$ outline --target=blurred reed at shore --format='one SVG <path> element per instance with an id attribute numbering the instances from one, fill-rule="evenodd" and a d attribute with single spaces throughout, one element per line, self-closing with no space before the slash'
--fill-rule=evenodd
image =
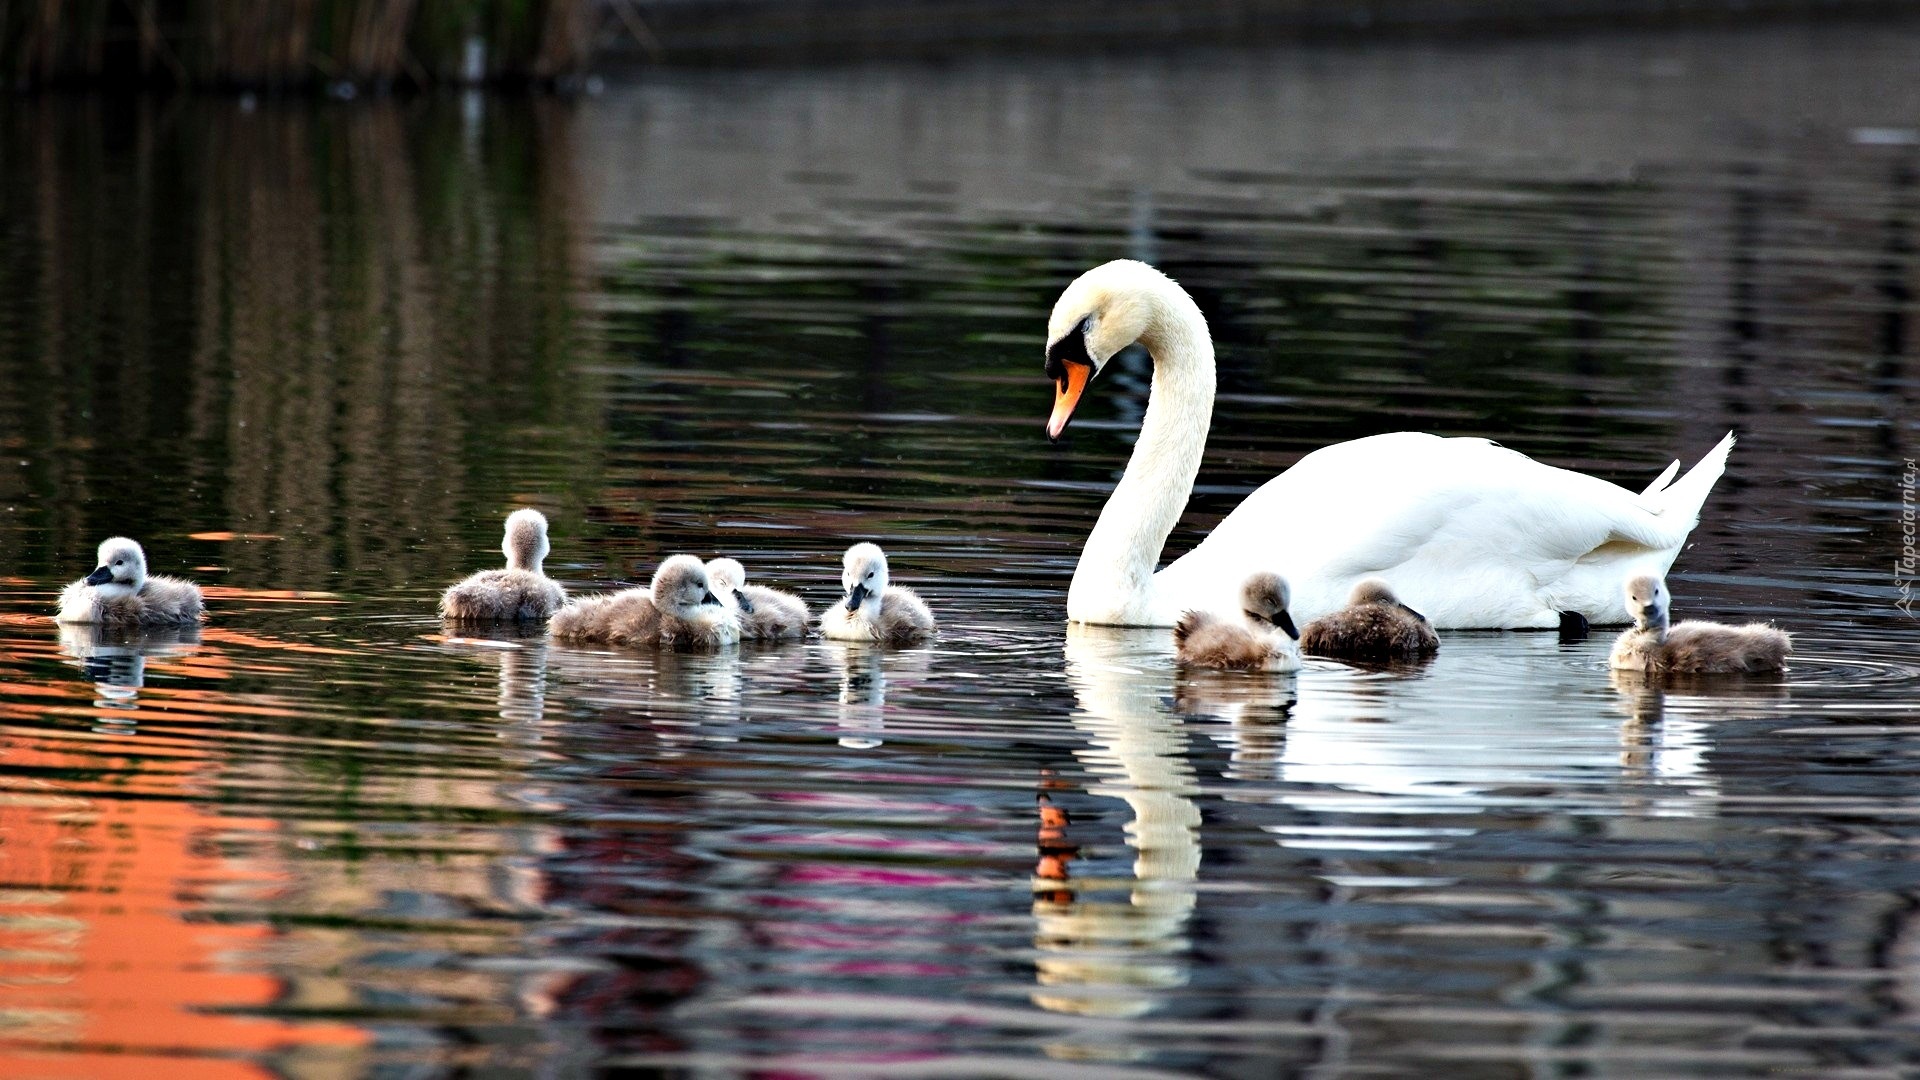
<path id="1" fill-rule="evenodd" d="M 1785 23 L 1826 24 L 1846 18 L 1870 23 L 1912 19 L 1916 11 L 1912 0 L 1371 0 L 1342 3 L 1305 0 L 962 0 L 618 0 L 609 10 L 641 30 L 608 40 L 610 59 L 686 65 L 840 64 L 856 60 L 942 59 L 1011 53 L 1078 55 L 1105 52 L 1160 53 L 1179 46 L 1231 47 L 1309 43 L 1323 45 L 1395 40 L 1484 41 L 1530 36 L 1575 37 L 1596 31 Z"/>
<path id="2" fill-rule="evenodd" d="M 358 86 L 380 89 L 446 83 L 552 83 L 572 79 L 582 71 L 608 13 L 593 0 L 69 0 L 53 3 L 0 0 L 0 74 L 9 88 L 155 86 L 265 90 Z"/>

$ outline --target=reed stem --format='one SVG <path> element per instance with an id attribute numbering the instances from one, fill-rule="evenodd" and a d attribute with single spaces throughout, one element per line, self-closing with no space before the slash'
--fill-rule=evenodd
<path id="1" fill-rule="evenodd" d="M 15 90 L 55 86 L 102 88 L 157 86 L 277 91 L 348 85 L 379 89 L 449 83 L 551 83 L 579 76 L 608 17 L 596 0 L 85 0 L 0 0 L 0 83 Z"/>

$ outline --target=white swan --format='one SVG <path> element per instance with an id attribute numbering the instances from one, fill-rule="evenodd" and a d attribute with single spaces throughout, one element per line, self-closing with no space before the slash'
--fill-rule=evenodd
<path id="1" fill-rule="evenodd" d="M 1184 289 L 1147 264 L 1122 259 L 1089 270 L 1062 292 L 1049 321 L 1046 370 L 1057 386 L 1048 435 L 1058 439 L 1092 376 L 1118 351 L 1138 341 L 1155 360 L 1150 398 L 1131 460 L 1087 540 L 1068 592 L 1067 611 L 1071 622 L 1171 627 L 1185 609 L 1231 609 L 1242 581 L 1256 569 L 1277 568 L 1292 584 L 1292 613 L 1301 624 L 1338 609 L 1359 579 L 1378 576 L 1437 628 L 1552 628 L 1569 612 L 1599 624 L 1628 621 L 1618 582 L 1639 574 L 1664 575 L 1692 528 L 1734 442 L 1731 432 L 1678 482 L 1676 461 L 1639 495 L 1601 479 L 1545 465 L 1486 440 L 1406 432 L 1373 436 L 1318 449 L 1252 493 L 1194 549 L 1155 573 L 1162 547 L 1186 504 L 1205 448 L 1216 385 L 1213 349 L 1205 319 Z"/>

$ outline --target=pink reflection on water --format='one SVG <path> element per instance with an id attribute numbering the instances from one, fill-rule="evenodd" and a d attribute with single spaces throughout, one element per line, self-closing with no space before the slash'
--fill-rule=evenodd
<path id="1" fill-rule="evenodd" d="M 962 887 L 972 885 L 976 879 L 967 875 L 877 867 L 867 867 L 833 863 L 810 863 L 793 867 L 781 876 L 787 884 L 814 884 L 936 888 L 947 887 Z"/>

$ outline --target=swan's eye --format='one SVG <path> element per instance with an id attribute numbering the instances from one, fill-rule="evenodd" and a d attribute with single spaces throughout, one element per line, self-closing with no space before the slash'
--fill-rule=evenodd
<path id="1" fill-rule="evenodd" d="M 871 570 L 865 575 L 865 579 L 870 581 L 874 578 L 875 574 Z"/>

